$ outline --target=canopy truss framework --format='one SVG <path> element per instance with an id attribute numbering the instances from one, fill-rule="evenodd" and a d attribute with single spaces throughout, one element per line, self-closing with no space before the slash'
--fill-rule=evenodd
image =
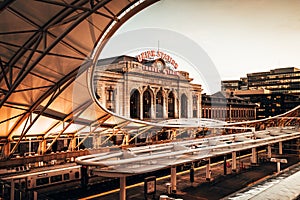
<path id="1" fill-rule="evenodd" d="M 232 134 L 214 137 L 205 138 L 168 143 L 164 144 L 153 145 L 129 148 L 124 150 L 120 150 L 112 152 L 87 155 L 76 158 L 77 164 L 88 166 L 98 166 L 94 171 L 102 176 L 115 177 L 129 176 L 135 174 L 145 173 L 186 163 L 189 163 L 235 152 L 273 144 L 286 141 L 300 138 L 299 128 L 287 127 L 282 128 L 278 127 L 270 130 L 247 132 L 236 134 Z"/>
<path id="2" fill-rule="evenodd" d="M 231 123 L 227 125 L 230 126 L 235 126 L 248 127 L 252 127 L 256 129 L 257 130 L 263 130 L 269 127 L 277 127 L 294 126 L 299 127 L 300 123 L 300 106 L 298 106 L 293 109 L 285 113 L 275 116 L 264 119 L 256 120 L 241 122 Z"/>
<path id="3" fill-rule="evenodd" d="M 67 130 L 75 124 L 80 124 L 82 128 L 92 126 L 95 120 L 81 119 L 80 114 L 84 113 L 89 106 L 81 106 L 82 102 L 72 102 L 72 90 L 76 79 L 98 59 L 94 55 L 95 47 L 100 43 L 99 48 L 103 47 L 105 43 L 123 23 L 136 13 L 156 2 L 158 0 L 146 0 L 142 1 L 136 0 L 63 0 L 33 0 L 29 1 L 15 0 L 5 0 L 0 3 L 1 30 L 0 35 L 0 109 L 0 136 L 2 144 L 11 142 L 15 136 L 19 138 L 17 144 L 26 136 L 35 135 L 49 136 L 55 127 L 63 122 L 65 128 L 60 128 L 58 136 L 66 132 L 76 134 L 78 130 Z M 48 118 L 50 126 L 41 127 L 41 121 L 46 121 Z M 9 155 L 13 154 L 18 145 L 15 145 L 10 151 Z"/>
<path id="4" fill-rule="evenodd" d="M 156 2 L 158 0 L 66 0 L 62 1 L 54 0 L 32 0 L 28 1 L 16 0 L 5 0 L 0 5 L 0 53 L 0 135 L 2 151 L 6 157 L 12 156 L 21 142 L 29 137 L 42 137 L 41 141 L 50 140 L 49 146 L 44 148 L 43 153 L 50 149 L 54 142 L 60 138 L 72 135 L 72 139 L 77 138 L 82 140 L 73 147 L 78 148 L 87 138 L 93 135 L 107 136 L 105 140 L 99 142 L 99 147 L 112 137 L 119 134 L 128 134 L 132 128 L 137 132 L 132 138 L 124 137 L 122 144 L 130 142 L 147 131 L 163 129 L 172 132 L 172 138 L 175 139 L 187 130 L 202 127 L 216 127 L 220 126 L 217 121 L 206 122 L 200 119 L 192 121 L 167 121 L 156 124 L 134 120 L 129 120 L 121 116 L 117 116 L 102 107 L 95 99 L 89 80 L 92 74 L 92 67 L 106 42 L 125 21 L 138 12 Z M 277 125 L 287 125 L 295 122 L 299 123 L 299 112 L 297 107 L 292 114 L 279 116 L 281 120 L 276 119 Z M 272 118 L 267 121 L 246 122 L 239 124 L 227 125 L 254 127 L 258 124 L 272 124 Z M 15 144 L 11 149 L 9 145 L 13 140 Z"/>

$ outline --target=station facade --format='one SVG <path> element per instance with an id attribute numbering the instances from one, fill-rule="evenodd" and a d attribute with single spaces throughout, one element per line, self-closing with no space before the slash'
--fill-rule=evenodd
<path id="1" fill-rule="evenodd" d="M 183 118 L 201 118 L 201 97 L 202 87 L 198 84 L 193 84 L 188 72 L 177 70 L 177 63 L 171 57 L 161 52 L 158 57 L 153 58 L 151 51 L 136 57 L 126 56 L 122 56 L 104 59 L 98 61 L 94 78 L 96 96 L 103 107 L 122 116 L 143 120 L 152 121 L 156 121 L 164 119 Z"/>

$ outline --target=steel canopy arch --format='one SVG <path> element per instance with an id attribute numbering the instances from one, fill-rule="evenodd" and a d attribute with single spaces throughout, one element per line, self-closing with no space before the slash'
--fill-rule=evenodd
<path id="1" fill-rule="evenodd" d="M 61 103 L 62 96 L 66 94 L 70 88 L 74 79 L 80 73 L 80 63 L 85 62 L 85 66 L 91 63 L 91 53 L 95 47 L 95 43 L 105 36 L 109 37 L 128 19 L 138 12 L 156 2 L 157 0 L 134 1 L 107 0 L 103 1 L 93 0 L 74 0 L 66 1 L 46 0 L 32 1 L 31 3 L 18 0 L 13 1 L 7 0 L 0 4 L 0 16 L 2 19 L 0 23 L 0 48 L 1 52 L 0 57 L 1 61 L 0 82 L 1 89 L 0 92 L 0 126 L 1 130 L 0 137 L 8 144 L 12 135 L 20 135 L 20 141 L 32 131 L 32 127 L 43 117 L 52 115 L 52 119 L 59 121 L 72 113 L 72 109 L 66 108 L 62 110 L 56 109 L 56 105 Z M 86 34 L 81 34 L 86 31 L 85 26 L 90 27 L 90 35 Z M 39 113 L 33 121 L 31 120 L 33 113 Z M 39 130 L 39 134 L 44 132 L 50 127 L 44 127 L 46 130 Z M 12 155 L 17 145 L 14 148 L 8 155 Z M 70 99 L 62 103 L 70 104 Z M 50 102 L 51 96 L 55 97 Z M 18 129 L 23 129 L 20 134 Z M 81 44 L 81 40 L 87 42 Z M 70 86 L 65 87 L 67 82 Z M 42 104 L 43 110 L 39 109 Z M 26 120 L 28 124 L 23 125 Z M 93 124 L 92 120 L 89 124 Z"/>
<path id="2" fill-rule="evenodd" d="M 49 53 L 53 47 L 58 43 L 71 31 L 82 21 L 91 14 L 97 10 L 108 2 L 108 0 L 101 3 L 103 3 L 104 4 L 99 4 L 93 8 L 90 12 L 88 12 L 77 19 L 68 29 L 64 31 L 64 33 L 59 36 L 50 46 L 46 48 L 43 54 L 36 60 L 34 62 L 30 68 L 25 71 L 27 72 L 18 75 L 17 81 L 12 85 L 11 91 L 15 90 L 17 87 L 29 72 L 40 62 L 43 57 L 47 55 L 48 51 Z M 12 155 L 15 150 L 22 139 L 26 134 L 31 127 L 36 121 L 39 117 L 41 113 L 40 112 L 26 129 L 25 132 L 22 132 L 21 136 L 18 141 L 16 145 L 14 146 L 9 155 L 9 156 Z M 9 133 L 8 136 L 9 137 L 17 126 L 27 118 L 28 118 L 28 115 L 24 115 L 13 128 Z M 39 102 L 43 100 L 43 98 L 40 98 L 42 99 L 34 103 L 30 109 L 31 111 L 35 107 L 39 105 Z M 1 101 L 0 104 L 0 108 L 3 104 L 4 101 L 8 99 L 10 93 L 4 97 Z M 55 89 L 58 85 L 54 85 Z M 67 82 L 71 79 L 66 79 Z M 47 105 L 51 104 L 51 102 L 50 101 Z M 33 40 L 35 40 L 34 37 Z M 63 84 L 65 83 L 64 81 Z"/>
<path id="3" fill-rule="evenodd" d="M 130 1 L 126 0 L 68 0 L 63 1 L 57 0 L 40 0 L 31 2 L 19 0 L 5 0 L 0 5 L 0 100 L 0 139 L 4 139 L 1 144 L 8 144 L 13 135 L 19 136 L 19 142 L 23 138 L 30 135 L 43 117 L 48 118 L 57 122 L 63 121 L 76 110 L 84 115 L 86 110 L 78 111 L 82 104 L 72 107 L 73 100 L 70 95 L 75 83 L 76 76 L 82 76 L 82 68 L 89 67 L 96 62 L 98 52 L 93 52 L 98 42 L 99 46 L 96 51 L 100 52 L 108 40 L 123 23 L 136 13 L 159 0 Z M 85 120 L 85 126 L 90 126 L 97 121 L 104 124 L 107 115 L 114 117 L 113 113 L 109 113 L 103 108 L 105 117 L 100 116 L 93 120 Z M 131 124 L 142 124 L 142 126 L 173 126 L 166 124 L 148 124 L 144 122 L 131 120 Z M 44 126 L 40 125 L 38 134 L 43 135 L 52 125 Z M 125 118 L 119 117 L 118 126 L 128 125 Z M 75 124 L 82 120 L 81 116 L 76 116 L 79 120 L 71 120 L 67 123 Z M 13 155 L 16 146 L 5 155 Z M 62 128 L 60 134 L 67 130 Z M 90 34 L 84 34 L 90 29 Z M 23 123 L 27 120 L 29 124 Z"/>

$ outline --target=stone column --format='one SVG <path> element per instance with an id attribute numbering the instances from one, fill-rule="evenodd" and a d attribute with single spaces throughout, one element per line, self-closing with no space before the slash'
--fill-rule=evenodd
<path id="1" fill-rule="evenodd" d="M 118 85 L 115 87 L 114 96 L 114 112 L 122 116 L 124 116 L 124 114 L 120 108 L 120 103 L 121 105 L 125 103 L 121 98 L 123 95 L 123 93 L 121 96 L 121 91 L 123 90 L 123 86 Z M 127 117 L 130 117 L 130 92 L 129 95 L 129 100 L 128 98 L 127 103 L 129 103 L 129 111 Z"/>
<path id="2" fill-rule="evenodd" d="M 106 108 L 106 97 L 107 99 L 106 94 L 106 85 L 104 84 L 100 84 L 101 86 L 101 101 L 100 101 L 102 106 L 105 108 Z"/>
<path id="3" fill-rule="evenodd" d="M 123 101 L 124 99 L 123 108 L 124 106 L 123 111 L 124 111 L 123 116 L 130 117 L 130 93 L 129 80 L 128 73 L 125 73 L 124 76 L 123 93 Z"/>
<path id="4" fill-rule="evenodd" d="M 189 93 L 191 94 L 187 93 L 187 118 L 192 118 L 193 116 L 193 96 L 191 92 Z"/>
<path id="5" fill-rule="evenodd" d="M 201 93 L 198 93 L 200 94 L 196 96 L 198 96 L 197 101 L 198 105 L 197 106 L 198 112 L 198 116 L 196 117 L 201 118 L 202 118 L 202 107 L 201 103 L 202 99 L 201 97 Z"/>
<path id="6" fill-rule="evenodd" d="M 153 98 L 151 102 L 151 109 L 150 107 L 151 111 L 151 119 L 156 119 L 156 94 L 154 90 L 153 92 Z"/>
<path id="7" fill-rule="evenodd" d="M 179 104 L 180 106 L 179 101 L 177 95 L 174 95 L 174 116 L 175 118 L 179 118 L 179 113 L 180 111 L 179 106 L 180 108 Z"/>
<path id="8" fill-rule="evenodd" d="M 140 93 L 140 120 L 143 120 L 143 93 Z"/>
<path id="9" fill-rule="evenodd" d="M 163 118 L 166 119 L 168 118 L 168 96 L 166 92 L 164 90 L 163 95 Z"/>

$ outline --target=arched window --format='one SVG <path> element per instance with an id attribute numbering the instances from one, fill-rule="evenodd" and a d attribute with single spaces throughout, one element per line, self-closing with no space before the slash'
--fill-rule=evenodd
<path id="1" fill-rule="evenodd" d="M 151 95 L 149 90 L 146 90 L 143 95 L 143 117 L 144 119 L 149 118 L 151 118 Z"/>
<path id="2" fill-rule="evenodd" d="M 187 113 L 188 113 L 187 96 L 184 94 L 182 94 L 181 97 L 181 118 L 186 118 L 188 117 Z"/>
<path id="3" fill-rule="evenodd" d="M 140 94 L 138 90 L 134 90 L 131 92 L 130 101 L 130 117 L 133 118 L 140 118 Z"/>
<path id="4" fill-rule="evenodd" d="M 174 95 L 171 91 L 168 96 L 168 118 L 174 118 L 175 116 L 175 100 Z"/>
<path id="5" fill-rule="evenodd" d="M 164 104 L 163 99 L 162 91 L 159 91 L 156 96 L 156 118 L 163 118 L 163 102 Z"/>

